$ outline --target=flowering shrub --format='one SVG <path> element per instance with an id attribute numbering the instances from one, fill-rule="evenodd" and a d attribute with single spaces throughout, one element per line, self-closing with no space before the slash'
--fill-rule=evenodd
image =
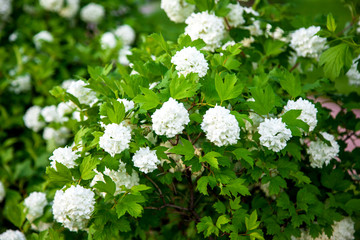
<path id="1" fill-rule="evenodd" d="M 137 46 L 124 55 L 110 55 L 97 65 L 113 60 L 104 66 L 89 66 L 88 71 L 74 80 L 55 85 L 50 92 L 57 100 L 41 108 L 35 104 L 24 114 L 24 125 L 36 133 L 41 131 L 53 154 L 43 156 L 47 179 L 28 184 L 27 198 L 0 182 L 0 202 L 5 196 L 4 217 L 24 233 L 7 230 L 4 234 L 14 235 L 13 239 L 23 239 L 23 233 L 34 239 L 228 239 L 355 239 L 360 237 L 359 177 L 347 171 L 358 171 L 360 162 L 359 148 L 347 153 L 343 139 L 355 135 L 360 126 L 352 110 L 360 107 L 358 90 L 352 83 L 358 70 L 356 59 L 360 46 L 356 35 L 358 18 L 355 14 L 343 31 L 339 29 L 331 13 L 312 26 L 285 15 L 286 7 L 259 1 L 251 8 L 229 0 L 209 1 L 205 0 L 173 1 L 162 0 L 160 6 L 173 22 L 184 22 L 182 32 L 174 42 L 157 33 L 142 37 Z M 132 44 L 133 38 L 127 26 L 107 31 L 100 37 L 99 48 L 104 51 L 117 50 L 126 42 Z M 81 19 L 91 25 L 99 23 L 104 15 L 101 7 L 90 2 L 80 13 Z M 328 98 L 340 104 L 344 110 L 333 119 L 329 111 L 313 100 L 319 96 Z M 48 11 L 61 12 L 61 1 L 40 1 Z M 119 32 L 127 32 L 131 36 L 123 41 Z M 37 44 L 39 49 L 46 46 L 46 37 Z M 354 2 L 351 6 L 354 14 L 359 7 Z M 339 81 L 344 81 L 348 88 L 339 87 Z"/>

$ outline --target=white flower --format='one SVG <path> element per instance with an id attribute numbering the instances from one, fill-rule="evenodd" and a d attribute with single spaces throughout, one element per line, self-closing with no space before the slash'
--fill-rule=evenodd
<path id="1" fill-rule="evenodd" d="M 188 112 L 182 103 L 178 103 L 177 101 L 171 98 L 166 102 L 165 102 L 161 108 L 156 110 L 151 117 L 153 122 L 152 127 L 157 135 L 166 135 L 166 137 L 171 138 L 178 134 L 182 133 L 185 127 L 190 121 Z"/>
<path id="2" fill-rule="evenodd" d="M 244 38 L 241 42 L 244 47 L 250 47 L 251 46 L 251 42 L 252 44 L 255 40 L 252 36 L 248 38 Z"/>
<path id="3" fill-rule="evenodd" d="M 134 170 L 133 170 L 131 175 L 126 172 L 125 164 L 120 161 L 120 165 L 119 170 L 115 171 L 116 170 L 111 170 L 105 167 L 104 174 L 110 177 L 114 182 L 116 186 L 116 190 L 114 194 L 115 196 L 124 192 L 121 187 L 125 185 L 125 188 L 130 189 L 134 186 L 139 184 L 139 177 L 136 171 Z"/>
<path id="4" fill-rule="evenodd" d="M 2 19 L 4 20 L 8 18 L 12 11 L 12 0 L 0 0 L 0 20 Z"/>
<path id="5" fill-rule="evenodd" d="M 75 161 L 76 160 L 81 156 L 75 153 L 77 152 L 72 151 L 72 148 L 70 147 L 65 147 L 61 148 L 62 147 L 58 148 L 53 151 L 53 155 L 49 158 L 52 162 L 51 163 L 51 168 L 52 166 L 55 170 L 56 168 L 56 162 L 60 163 L 67 167 L 68 168 L 73 168 L 78 165 L 77 164 Z"/>
<path id="6" fill-rule="evenodd" d="M 23 118 L 25 126 L 28 128 L 32 129 L 33 131 L 37 132 L 45 126 L 45 123 L 39 120 L 41 119 L 39 119 L 41 112 L 41 107 L 37 106 L 33 106 L 28 109 L 27 110 Z"/>
<path id="7" fill-rule="evenodd" d="M 221 46 L 222 50 L 226 50 L 228 48 L 226 47 L 233 46 L 236 44 L 235 41 L 230 41 L 226 42 L 222 47 Z"/>
<path id="8" fill-rule="evenodd" d="M 157 165 L 160 164 L 160 160 L 157 158 L 156 151 L 154 150 L 150 150 L 149 147 L 145 147 L 147 148 L 140 148 L 134 155 L 132 159 L 133 162 L 135 167 L 138 167 L 140 171 L 144 173 L 148 173 L 153 172 L 156 168 L 157 170 Z"/>
<path id="9" fill-rule="evenodd" d="M 104 49 L 110 49 L 115 48 L 117 44 L 117 40 L 115 36 L 112 32 L 107 32 L 103 34 L 100 41 L 101 43 L 101 47 Z"/>
<path id="10" fill-rule="evenodd" d="M 247 7 L 243 7 L 243 9 L 247 14 L 251 14 L 255 16 L 259 16 L 259 13 L 251 8 Z"/>
<path id="11" fill-rule="evenodd" d="M 175 67 L 178 72 L 179 75 L 187 76 L 187 74 L 192 73 L 198 73 L 199 77 L 203 77 L 206 75 L 208 68 L 208 64 L 203 54 L 194 47 L 184 47 L 183 49 L 179 51 L 172 57 L 171 62 L 171 63 L 175 64 L 176 67 Z"/>
<path id="12" fill-rule="evenodd" d="M 73 110 L 72 106 L 70 102 L 64 103 L 65 102 L 60 102 L 62 103 L 59 103 L 56 109 L 58 117 L 59 117 L 59 122 L 64 122 L 68 120 L 68 117 L 67 119 L 66 115 L 71 113 Z"/>
<path id="13" fill-rule="evenodd" d="M 61 7 L 62 8 L 64 0 L 41 0 L 39 1 L 41 6 L 45 9 L 49 11 L 53 11 L 56 12 L 60 11 Z"/>
<path id="14" fill-rule="evenodd" d="M 8 230 L 6 231 L 1 234 L 0 235 L 0 240 L 26 240 L 26 238 L 24 234 L 18 230 Z"/>
<path id="15" fill-rule="evenodd" d="M 68 90 L 71 85 L 71 84 L 76 82 L 76 80 L 72 79 L 66 79 L 68 80 L 64 80 L 61 85 L 62 88 L 66 90 Z"/>
<path id="16" fill-rule="evenodd" d="M 72 115 L 72 118 L 79 122 L 84 121 L 85 121 L 89 118 L 88 117 L 84 115 L 83 118 L 84 119 L 81 119 L 81 115 L 80 111 L 74 111 Z"/>
<path id="17" fill-rule="evenodd" d="M 78 11 L 80 7 L 80 0 L 66 0 L 66 6 L 61 9 L 59 13 L 59 15 L 65 18 L 73 18 L 75 16 Z"/>
<path id="18" fill-rule="evenodd" d="M 270 24 L 267 24 L 266 27 L 266 35 L 270 36 L 271 37 L 276 40 L 279 40 L 284 42 L 288 42 L 288 38 L 287 38 L 283 36 L 284 34 L 284 30 L 279 27 L 276 27 L 274 32 L 272 32 L 270 31 L 272 27 Z"/>
<path id="19" fill-rule="evenodd" d="M 113 157 L 117 154 L 129 148 L 129 144 L 131 139 L 131 128 L 130 128 L 126 126 L 122 123 L 118 124 L 113 123 L 105 126 L 105 128 L 104 135 L 100 137 L 99 142 L 100 147 L 102 148 Z"/>
<path id="20" fill-rule="evenodd" d="M 245 19 L 243 18 L 243 14 L 244 10 L 242 6 L 238 3 L 234 4 L 229 4 L 227 8 L 231 10 L 230 11 L 226 17 L 228 22 L 231 27 L 238 27 L 245 23 Z"/>
<path id="21" fill-rule="evenodd" d="M 345 217 L 345 218 L 338 222 L 335 222 L 333 226 L 333 233 L 330 239 L 333 240 L 353 240 L 354 238 L 355 229 L 354 226 L 355 224 L 353 220 L 349 217 Z"/>
<path id="22" fill-rule="evenodd" d="M 94 210 L 94 206 L 95 202 L 94 195 L 95 195 L 92 191 L 81 186 L 77 185 L 78 186 L 72 186 L 64 191 L 60 190 L 56 191 L 53 204 L 52 210 L 55 220 L 60 223 L 71 231 L 76 231 L 81 230 L 85 228 Z"/>
<path id="23" fill-rule="evenodd" d="M 94 23 L 96 24 L 100 22 L 104 16 L 105 14 L 105 10 L 103 6 L 95 3 L 89 3 L 89 4 L 85 6 L 81 9 L 80 16 L 83 21 L 90 23 Z"/>
<path id="24" fill-rule="evenodd" d="M 288 101 L 286 106 L 284 108 L 284 113 L 291 110 L 301 110 L 301 115 L 297 118 L 303 121 L 309 125 L 309 132 L 313 131 L 317 124 L 317 120 L 316 116 L 317 114 L 317 110 L 314 104 L 309 101 L 305 99 L 299 98 L 299 99 L 295 101 L 291 100 Z"/>
<path id="25" fill-rule="evenodd" d="M 263 117 L 256 113 L 250 112 L 249 115 L 249 119 L 253 120 L 252 121 L 252 125 L 249 121 L 245 121 L 245 129 L 251 133 L 257 132 L 259 125 L 264 121 L 264 117 Z"/>
<path id="26" fill-rule="evenodd" d="M 234 115 L 231 115 L 229 110 L 220 106 L 216 106 L 207 110 L 203 118 L 201 125 L 202 130 L 206 133 L 206 138 L 211 142 L 220 147 L 228 145 L 236 144 L 240 136 L 240 129 L 237 121 Z"/>
<path id="27" fill-rule="evenodd" d="M 121 49 L 120 49 L 119 53 L 118 62 L 123 65 L 127 66 L 131 63 L 130 62 L 127 57 L 127 56 L 132 55 L 132 52 L 130 50 L 130 46 L 126 45 Z"/>
<path id="28" fill-rule="evenodd" d="M 358 62 L 357 62 L 360 57 L 359 55 L 357 58 L 353 60 L 353 63 L 351 67 L 346 74 L 346 77 L 347 75 L 349 81 L 349 85 L 356 86 L 360 86 L 360 73 L 357 69 Z"/>
<path id="29" fill-rule="evenodd" d="M 0 180 L 0 204 L 2 202 L 6 195 L 5 189 L 3 184 Z"/>
<path id="30" fill-rule="evenodd" d="M 290 37 L 291 37 L 290 46 L 291 47 L 296 51 L 297 55 L 303 57 L 318 58 L 322 51 L 326 48 L 325 43 L 326 45 L 326 39 L 315 35 L 322 28 L 314 26 L 312 26 L 306 29 L 304 28 L 301 28 L 292 33 Z"/>
<path id="31" fill-rule="evenodd" d="M 58 146 L 64 145 L 66 143 L 67 139 L 70 135 L 70 132 L 68 128 L 64 127 L 62 127 L 57 130 L 53 128 L 49 127 L 46 127 L 44 130 L 43 134 L 43 138 L 48 141 L 52 141 Z"/>
<path id="32" fill-rule="evenodd" d="M 16 32 L 14 32 L 8 36 L 10 37 L 8 38 L 10 42 L 13 42 L 17 40 L 18 38 L 18 34 L 19 36 L 18 32 L 14 31 Z"/>
<path id="33" fill-rule="evenodd" d="M 134 106 L 134 102 L 132 100 L 122 99 L 121 100 L 120 98 L 116 100 L 119 101 L 119 102 L 124 104 L 125 110 L 125 112 L 127 112 L 133 109 L 135 105 Z"/>
<path id="34" fill-rule="evenodd" d="M 41 111 L 41 114 L 45 121 L 46 122 L 58 122 L 59 118 L 57 110 L 57 107 L 54 105 L 50 105 L 52 106 L 48 106 L 44 107 Z"/>
<path id="35" fill-rule="evenodd" d="M 188 16 L 192 13 L 193 13 L 195 9 L 195 5 L 187 3 L 185 0 L 161 0 L 161 9 L 163 9 L 171 21 L 178 23 L 184 22 Z"/>
<path id="36" fill-rule="evenodd" d="M 84 81 L 80 80 L 74 82 L 72 82 L 68 89 L 66 91 L 71 94 L 75 96 L 79 101 L 81 104 L 85 104 L 91 106 L 93 106 L 97 101 L 96 93 L 90 89 L 86 87 L 87 85 Z"/>
<path id="37" fill-rule="evenodd" d="M 38 33 L 33 37 L 33 41 L 37 49 L 40 49 L 44 41 L 45 42 L 53 42 L 54 39 L 51 33 L 45 30 Z"/>
<path id="38" fill-rule="evenodd" d="M 259 20 L 255 20 L 252 24 L 252 25 L 246 27 L 246 29 L 248 29 L 249 30 L 251 35 L 254 36 L 259 36 L 263 35 L 263 30 L 261 28 L 261 22 Z"/>
<path id="39" fill-rule="evenodd" d="M 119 26 L 114 32 L 114 33 L 118 38 L 122 40 L 123 45 L 130 45 L 134 43 L 136 36 L 136 34 L 134 30 L 131 26 L 124 24 L 126 25 Z"/>
<path id="40" fill-rule="evenodd" d="M 197 39 L 201 39 L 208 45 L 202 49 L 212 51 L 221 46 L 221 42 L 225 36 L 225 32 L 226 33 L 223 19 L 207 12 L 201 12 L 199 13 L 193 13 L 187 18 L 185 22 L 188 25 L 185 29 L 185 34 L 189 35 L 193 41 Z"/>
<path id="41" fill-rule="evenodd" d="M 316 168 L 322 168 L 324 163 L 328 165 L 333 158 L 337 157 L 340 150 L 340 148 L 338 144 L 335 140 L 334 136 L 330 134 L 325 132 L 321 132 L 321 133 L 324 138 L 325 139 L 330 142 L 331 146 L 329 146 L 324 142 L 319 139 L 315 141 L 310 142 L 307 152 L 310 156 L 310 163 L 311 167 Z"/>
<path id="42" fill-rule="evenodd" d="M 46 194 L 41 192 L 33 192 L 24 200 L 24 204 L 28 211 L 26 218 L 31 222 L 32 222 L 36 219 L 42 216 L 44 211 L 45 206 L 48 204 L 46 197 Z"/>
<path id="43" fill-rule="evenodd" d="M 269 119 L 267 118 L 259 125 L 258 130 L 259 134 L 261 135 L 260 140 L 260 144 L 266 147 L 275 152 L 279 152 L 281 150 L 286 147 L 286 144 L 288 140 L 292 137 L 291 130 L 290 130 L 286 128 L 286 124 L 282 122 L 281 118 L 271 118 Z"/>
<path id="44" fill-rule="evenodd" d="M 26 92 L 31 90 L 31 78 L 29 74 L 25 74 L 27 75 L 18 76 L 15 80 L 11 81 L 10 86 L 10 90 L 15 93 L 18 94 L 22 92 Z"/>

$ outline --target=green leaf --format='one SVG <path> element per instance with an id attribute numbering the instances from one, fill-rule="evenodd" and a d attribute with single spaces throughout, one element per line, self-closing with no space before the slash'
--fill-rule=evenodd
<path id="1" fill-rule="evenodd" d="M 185 159 L 183 160 L 187 161 L 192 159 L 194 155 L 194 148 L 191 142 L 187 140 L 180 137 L 180 138 L 182 145 L 179 144 L 175 146 L 171 149 L 168 151 L 171 153 L 179 154 L 180 155 L 184 155 Z"/>
<path id="2" fill-rule="evenodd" d="M 232 74 L 233 75 L 228 74 L 230 75 L 226 75 L 224 80 L 223 82 L 222 78 L 218 75 L 215 76 L 215 87 L 218 94 L 222 102 L 223 101 L 231 99 L 238 97 L 241 94 L 244 87 L 244 84 L 237 82 L 237 78 L 236 75 Z"/>
<path id="3" fill-rule="evenodd" d="M 219 169 L 218 164 L 218 162 L 217 157 L 221 157 L 222 155 L 220 153 L 216 152 L 212 152 L 214 151 L 207 153 L 205 156 L 201 157 L 200 158 L 200 162 L 207 162 L 208 164 L 216 169 Z"/>
<path id="4" fill-rule="evenodd" d="M 250 231 L 255 229 L 259 226 L 260 222 L 257 222 L 257 212 L 258 211 L 254 210 L 248 219 L 248 217 L 245 217 L 245 223 L 247 231 Z"/>
<path id="5" fill-rule="evenodd" d="M 336 28 L 337 27 L 334 19 L 332 14 L 330 12 L 327 16 L 327 29 L 332 32 L 335 32 Z"/>
<path id="6" fill-rule="evenodd" d="M 100 181 L 96 181 L 98 182 L 93 186 L 101 192 L 105 192 L 111 195 L 114 195 L 116 189 L 116 185 L 111 178 L 106 175 L 103 175 L 105 182 Z"/>
<path id="7" fill-rule="evenodd" d="M 196 225 L 198 232 L 203 232 L 204 236 L 207 237 L 211 235 L 211 234 L 215 234 L 217 237 L 219 233 L 219 229 L 214 225 L 212 220 L 211 217 L 207 216 L 205 217 L 201 218 L 200 222 Z"/>
<path id="8" fill-rule="evenodd" d="M 46 169 L 46 173 L 48 176 L 50 181 L 62 186 L 66 185 L 65 184 L 73 182 L 71 171 L 65 166 L 62 164 L 58 162 L 56 162 L 56 171 L 55 169 L 51 167 L 47 167 Z"/>
<path id="9" fill-rule="evenodd" d="M 128 194 L 120 200 L 119 201 L 116 206 L 116 210 L 118 217 L 119 218 L 125 214 L 127 212 L 132 216 L 136 218 L 142 215 L 143 207 L 138 203 L 142 203 L 146 201 L 145 200 L 141 195 L 134 195 Z"/>
<path id="10" fill-rule="evenodd" d="M 230 221 L 226 215 L 221 215 L 217 220 L 216 224 L 217 228 L 221 229 L 221 225 L 223 225 L 229 223 Z"/>
<path id="11" fill-rule="evenodd" d="M 201 177 L 197 182 L 197 186 L 196 189 L 201 193 L 204 195 L 208 195 L 207 186 L 209 182 L 209 180 L 207 176 L 205 176 Z"/>
<path id="12" fill-rule="evenodd" d="M 90 156 L 85 157 L 82 162 L 80 166 L 80 168 L 81 178 L 84 180 L 88 180 L 92 179 L 95 175 L 94 169 L 96 169 L 96 167 L 100 162 L 100 160 L 89 155 Z"/>
<path id="13" fill-rule="evenodd" d="M 213 207 L 215 210 L 217 212 L 221 214 L 225 214 L 226 210 L 226 206 L 221 201 L 217 201 L 213 206 Z"/>
<path id="14" fill-rule="evenodd" d="M 254 160 L 251 156 L 251 152 L 248 150 L 244 148 L 238 148 L 233 151 L 233 152 L 236 157 L 238 160 L 243 159 L 248 163 L 249 163 L 249 164 L 252 168 L 254 164 Z"/>
<path id="15" fill-rule="evenodd" d="M 172 79 L 169 86 L 170 90 L 170 96 L 175 99 L 180 99 L 192 97 L 197 91 L 200 87 L 201 86 L 198 82 L 198 77 L 193 74 L 189 74 L 192 76 L 187 76 L 186 78 L 183 76 L 179 76 L 181 77 L 176 76 Z"/>
<path id="16" fill-rule="evenodd" d="M 264 90 L 259 88 L 259 87 L 254 88 L 251 90 L 251 94 L 255 101 L 256 102 L 250 102 L 252 101 L 247 102 L 247 103 L 251 109 L 252 109 L 256 112 L 261 115 L 265 115 L 269 113 L 275 106 L 275 95 L 270 85 L 268 85 Z"/>
<path id="17" fill-rule="evenodd" d="M 246 195 L 250 195 L 250 193 L 247 187 L 244 185 L 242 184 L 246 181 L 244 179 L 238 178 L 230 181 L 229 184 L 225 185 L 222 189 L 222 192 L 219 194 L 223 195 L 225 194 L 229 196 L 230 198 L 232 194 L 235 198 L 236 196 L 237 198 L 238 194 L 245 196 Z"/>
<path id="18" fill-rule="evenodd" d="M 260 235 L 261 234 L 257 232 L 253 232 L 251 233 L 250 234 L 250 239 L 254 239 L 255 237 L 255 239 L 264 240 L 264 237 Z"/>
<path id="19" fill-rule="evenodd" d="M 269 194 L 272 195 L 278 194 L 280 192 L 280 188 L 286 188 L 287 186 L 286 182 L 283 178 L 279 176 L 274 176 L 276 177 L 270 178 L 269 190 Z"/>
<path id="20" fill-rule="evenodd" d="M 215 4 L 214 0 L 194 0 L 194 2 L 197 7 L 199 11 L 210 11 L 214 8 Z"/>
<path id="21" fill-rule="evenodd" d="M 352 63 L 352 53 L 349 46 L 345 43 L 341 43 L 341 44 L 335 46 L 328 49 L 324 52 L 321 54 L 319 64 L 324 67 L 324 72 L 326 77 L 328 77 L 333 80 L 339 76 L 342 71 L 345 72 L 351 67 Z"/>
<path id="22" fill-rule="evenodd" d="M 270 57 L 268 56 L 274 57 L 285 51 L 284 50 L 283 47 L 284 47 L 286 43 L 282 41 L 278 40 L 269 39 L 265 41 L 264 48 L 266 56 Z"/>
<path id="23" fill-rule="evenodd" d="M 307 133 L 309 130 L 309 125 L 307 124 L 303 121 L 297 118 L 300 116 L 301 112 L 301 110 L 290 110 L 281 116 L 282 120 L 282 122 L 286 123 L 287 129 L 288 127 L 291 131 L 293 136 L 301 136 L 302 134 L 302 132 L 298 129 L 300 128 L 306 131 Z"/>
<path id="24" fill-rule="evenodd" d="M 20 203 L 13 202 L 9 202 L 9 204 L 7 200 L 4 210 L 4 214 L 9 221 L 16 226 L 16 227 L 21 228 L 25 220 L 26 215 L 24 209 L 24 205 Z"/>
<path id="25" fill-rule="evenodd" d="M 167 54 L 171 55 L 170 49 L 168 44 L 164 39 L 161 33 L 160 34 L 154 33 L 149 36 L 154 39 L 159 45 Z"/>
<path id="26" fill-rule="evenodd" d="M 149 110 L 155 108 L 160 104 L 161 104 L 159 97 L 151 90 L 143 87 L 140 87 L 141 90 L 144 95 L 138 95 L 132 100 L 135 102 L 141 104 L 141 108 L 145 110 Z"/>
<path id="27" fill-rule="evenodd" d="M 349 214 L 350 215 L 354 212 L 355 212 L 359 211 L 360 203 L 360 199 L 353 199 L 349 200 L 345 205 L 345 208 L 344 208 Z"/>
<path id="28" fill-rule="evenodd" d="M 301 83 L 300 79 L 295 78 L 295 76 L 287 70 L 283 68 L 281 69 L 278 68 L 274 68 L 270 73 L 270 78 L 274 78 L 280 82 L 281 87 L 285 89 L 293 98 L 296 98 L 297 96 L 301 95 L 302 92 Z"/>

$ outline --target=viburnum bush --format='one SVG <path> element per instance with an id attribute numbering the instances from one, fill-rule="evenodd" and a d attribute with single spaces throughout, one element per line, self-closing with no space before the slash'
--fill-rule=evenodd
<path id="1" fill-rule="evenodd" d="M 77 75 L 75 80 L 56 85 L 50 92 L 58 103 L 46 106 L 32 105 L 24 116 L 25 126 L 36 132 L 42 131 L 43 137 L 52 136 L 51 153 L 46 160 L 46 180 L 31 184 L 31 188 L 26 188 L 27 182 L 22 182 L 20 194 L 0 182 L 0 202 L 6 197 L 3 216 L 20 230 L 11 228 L 0 235 L 0 239 L 84 239 L 313 239 L 349 240 L 360 238 L 360 178 L 356 171 L 360 171 L 360 152 L 358 146 L 349 151 L 348 140 L 357 136 L 360 128 L 354 109 L 359 109 L 360 68 L 358 62 L 360 47 L 358 28 L 360 5 L 355 1 L 346 1 L 352 20 L 340 29 L 331 13 L 310 22 L 302 21 L 289 13 L 290 5 L 276 5 L 257 0 L 252 7 L 231 0 L 162 0 L 160 6 L 171 20 L 183 25 L 183 33 L 173 42 L 157 33 L 142 37 L 125 58 L 116 60 L 113 56 L 103 62 L 88 65 L 87 74 Z M 98 23 L 102 11 L 95 4 L 88 4 L 80 13 L 80 18 L 93 24 Z M 101 36 L 102 49 L 116 48 L 116 31 Z M 321 104 L 324 100 L 338 104 L 339 112 L 335 116 Z M 49 11 L 61 12 L 58 1 L 44 1 Z"/>

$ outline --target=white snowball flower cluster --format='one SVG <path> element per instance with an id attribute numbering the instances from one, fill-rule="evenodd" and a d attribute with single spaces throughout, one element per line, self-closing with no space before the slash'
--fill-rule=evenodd
<path id="1" fill-rule="evenodd" d="M 0 180 L 0 204 L 2 202 L 6 195 L 5 189 L 3 184 Z"/>
<path id="2" fill-rule="evenodd" d="M 254 20 L 256 21 L 253 21 L 252 25 L 246 27 L 246 29 L 248 29 L 249 30 L 251 35 L 254 36 L 259 36 L 263 35 L 263 30 L 261 28 L 261 22 L 258 20 Z"/>
<path id="3" fill-rule="evenodd" d="M 70 131 L 68 128 L 64 127 L 60 127 L 59 129 L 55 129 L 50 127 L 46 127 L 44 130 L 43 134 L 43 138 L 48 141 L 52 141 L 58 146 L 60 146 L 66 144 L 66 142 L 70 135 Z"/>
<path id="4" fill-rule="evenodd" d="M 117 40 L 115 36 L 112 32 L 107 32 L 102 35 L 100 40 L 101 44 L 101 47 L 104 49 L 111 49 L 115 48 L 117 44 Z"/>
<path id="5" fill-rule="evenodd" d="M 259 134 L 261 135 L 260 140 L 260 144 L 266 147 L 275 152 L 279 152 L 281 150 L 286 147 L 286 144 L 288 140 L 292 137 L 291 130 L 286 128 L 286 124 L 282 122 L 281 118 L 271 118 L 269 119 L 267 118 L 259 125 L 258 130 Z"/>
<path id="6" fill-rule="evenodd" d="M 245 20 L 243 16 L 244 8 L 238 3 L 235 4 L 229 4 L 227 8 L 231 10 L 230 11 L 226 17 L 229 25 L 232 27 L 238 27 L 245 23 Z"/>
<path id="7" fill-rule="evenodd" d="M 349 85 L 356 86 L 360 86 L 360 73 L 357 69 L 358 62 L 357 62 L 360 57 L 360 56 L 353 60 L 353 63 L 351 67 L 346 74 L 346 77 L 347 75 L 349 81 Z"/>
<path id="8" fill-rule="evenodd" d="M 184 22 L 188 16 L 193 13 L 195 9 L 195 5 L 187 3 L 185 0 L 161 0 L 161 9 L 163 9 L 171 21 L 178 23 Z"/>
<path id="9" fill-rule="evenodd" d="M 46 197 L 46 194 L 41 192 L 33 192 L 24 200 L 24 204 L 28 211 L 26 217 L 30 222 L 32 222 L 36 219 L 42 216 L 44 211 L 45 206 L 48 204 Z"/>
<path id="10" fill-rule="evenodd" d="M 134 43 L 136 36 L 136 34 L 133 28 L 130 26 L 126 24 L 119 26 L 114 32 L 115 35 L 122 41 L 123 45 L 130 45 Z"/>
<path id="11" fill-rule="evenodd" d="M 85 6 L 81 9 L 80 16 L 83 21 L 89 23 L 94 23 L 96 24 L 100 22 L 103 18 L 105 14 L 105 10 L 103 6 L 99 4 L 93 3 L 89 3 L 89 4 Z"/>
<path id="12" fill-rule="evenodd" d="M 45 125 L 45 123 L 41 121 L 40 122 L 41 107 L 37 106 L 33 106 L 28 109 L 27 110 L 23 118 L 25 126 L 30 129 L 31 129 L 36 132 L 37 132 L 42 129 Z"/>
<path id="13" fill-rule="evenodd" d="M 153 122 L 152 127 L 157 135 L 166 135 L 166 137 L 171 138 L 178 134 L 182 133 L 185 127 L 190 121 L 188 112 L 182 103 L 178 103 L 177 101 L 171 98 L 166 102 L 165 102 L 161 108 L 156 110 L 151 117 Z"/>
<path id="14" fill-rule="evenodd" d="M 15 80 L 11 81 L 10 86 L 10 90 L 15 93 L 18 94 L 22 92 L 25 92 L 30 91 L 31 87 L 31 78 L 29 74 L 25 74 L 27 75 L 17 76 Z"/>
<path id="15" fill-rule="evenodd" d="M 24 234 L 18 230 L 8 230 L 4 232 L 5 233 L 0 234 L 0 240 L 26 240 L 26 238 Z"/>
<path id="16" fill-rule="evenodd" d="M 95 194 L 90 190 L 78 185 L 76 186 L 72 186 L 64 191 L 60 190 L 56 191 L 53 204 L 52 210 L 54 218 L 57 222 L 62 223 L 64 227 L 69 229 L 71 231 L 76 231 L 81 230 L 85 228 L 94 210 L 95 198 L 94 199 Z"/>
<path id="17" fill-rule="evenodd" d="M 212 51 L 221 46 L 221 42 L 225 36 L 225 28 L 223 19 L 207 12 L 201 12 L 199 13 L 193 13 L 187 18 L 185 22 L 188 25 L 185 29 L 185 34 L 189 35 L 193 41 L 197 39 L 201 39 L 208 45 L 202 49 Z"/>
<path id="18" fill-rule="evenodd" d="M 309 125 L 309 132 L 313 131 L 317 124 L 317 120 L 316 116 L 317 114 L 317 110 L 314 104 L 309 101 L 305 99 L 299 98 L 297 101 L 289 100 L 284 108 L 284 113 L 291 110 L 301 110 L 301 115 L 297 118 L 303 121 Z"/>
<path id="19" fill-rule="evenodd" d="M 130 62 L 127 57 L 127 56 L 132 55 L 132 52 L 130 50 L 130 46 L 126 46 L 128 45 L 125 46 L 121 49 L 120 49 L 119 53 L 118 62 L 123 65 L 125 66 L 129 66 Z"/>
<path id="20" fill-rule="evenodd" d="M 133 109 L 135 106 L 134 102 L 132 100 L 122 99 L 121 100 L 120 98 L 116 100 L 119 101 L 119 102 L 124 104 L 125 110 L 125 112 L 127 112 Z"/>
<path id="21" fill-rule="evenodd" d="M 80 7 L 80 0 L 66 0 L 66 5 L 59 11 L 59 15 L 65 18 L 73 18 L 76 14 L 78 11 Z"/>
<path id="22" fill-rule="evenodd" d="M 56 162 L 60 163 L 67 167 L 68 168 L 73 168 L 78 165 L 77 164 L 75 161 L 76 160 L 81 156 L 75 153 L 72 149 L 72 148 L 67 146 L 67 147 L 60 148 L 62 147 L 56 149 L 53 151 L 53 155 L 49 158 L 52 162 L 51 161 L 51 165 L 55 170 L 56 168 Z"/>
<path id="23" fill-rule="evenodd" d="M 76 80 L 72 79 L 66 79 L 68 80 L 64 80 L 61 85 L 62 88 L 66 90 L 68 90 L 71 85 L 72 84 L 76 82 Z"/>
<path id="24" fill-rule="evenodd" d="M 43 42 L 53 42 L 54 39 L 51 33 L 45 30 L 40 32 L 35 35 L 34 34 L 33 41 L 34 43 L 36 48 L 39 49 L 42 47 Z"/>
<path id="25" fill-rule="evenodd" d="M 187 74 L 192 73 L 198 73 L 199 77 L 204 77 L 206 74 L 208 70 L 208 64 L 203 54 L 194 47 L 184 47 L 183 49 L 179 51 L 172 57 L 171 62 L 172 63 L 176 65 L 175 69 L 177 70 L 179 75 L 187 76 Z"/>
<path id="26" fill-rule="evenodd" d="M 335 222 L 333 226 L 333 233 L 330 239 L 331 240 L 335 240 L 339 239 L 346 240 L 353 240 L 354 238 L 355 229 L 354 226 L 355 224 L 353 220 L 349 217 L 345 217 L 345 218 L 338 222 Z"/>
<path id="27" fill-rule="evenodd" d="M 315 35 L 322 28 L 314 26 L 309 27 L 305 29 L 306 28 L 301 28 L 297 30 L 291 34 L 290 46 L 296 51 L 297 55 L 303 57 L 318 58 L 322 51 L 326 48 L 325 43 L 326 45 L 326 39 Z"/>
<path id="28" fill-rule="evenodd" d="M 57 107 L 54 105 L 50 105 L 52 106 L 48 106 L 44 107 L 41 111 L 41 114 L 45 121 L 46 122 L 57 122 L 58 120 L 58 116 Z"/>
<path id="29" fill-rule="evenodd" d="M 12 0 L 0 0 L 0 19 L 7 19 L 11 13 L 12 11 Z"/>
<path id="30" fill-rule="evenodd" d="M 40 0 L 39 2 L 41 6 L 42 7 L 47 10 L 50 11 L 58 12 L 62 8 L 64 0 Z"/>
<path id="31" fill-rule="evenodd" d="M 144 173 L 148 173 L 153 172 L 156 168 L 157 170 L 157 165 L 160 164 L 160 160 L 157 158 L 156 151 L 154 150 L 150 150 L 149 147 L 145 147 L 147 148 L 140 148 L 134 155 L 132 159 L 133 162 L 135 167 L 138 167 L 140 171 Z"/>
<path id="32" fill-rule="evenodd" d="M 100 137 L 99 142 L 100 147 L 103 149 L 113 157 L 117 154 L 129 148 L 129 144 L 131 139 L 131 128 L 122 123 L 118 124 L 113 123 L 105 126 L 105 128 L 104 135 Z"/>
<path id="33" fill-rule="evenodd" d="M 60 102 L 62 103 L 59 103 L 56 109 L 59 119 L 58 121 L 61 122 L 67 121 L 68 119 L 65 115 L 69 114 L 74 110 L 70 102 L 64 103 L 65 102 Z"/>
<path id="34" fill-rule="evenodd" d="M 307 152 L 310 156 L 310 163 L 311 167 L 316 168 L 322 168 L 324 164 L 328 165 L 333 158 L 337 157 L 339 152 L 340 148 L 333 135 L 330 134 L 325 132 L 321 132 L 321 133 L 324 138 L 325 139 L 330 142 L 331 146 L 329 146 L 324 142 L 319 139 L 315 141 L 310 142 Z"/>
<path id="35" fill-rule="evenodd" d="M 67 92 L 73 95 L 78 99 L 81 104 L 85 104 L 91 106 L 93 106 L 97 101 L 96 93 L 90 89 L 86 87 L 87 85 L 84 81 L 80 80 L 74 82 L 73 81 L 67 90 Z"/>
<path id="36" fill-rule="evenodd" d="M 206 133 L 206 138 L 211 142 L 220 147 L 228 145 L 236 144 L 240 136 L 240 129 L 237 121 L 235 117 L 231 114 L 229 110 L 220 106 L 216 106 L 207 110 L 203 118 L 201 125 L 202 130 Z"/>

